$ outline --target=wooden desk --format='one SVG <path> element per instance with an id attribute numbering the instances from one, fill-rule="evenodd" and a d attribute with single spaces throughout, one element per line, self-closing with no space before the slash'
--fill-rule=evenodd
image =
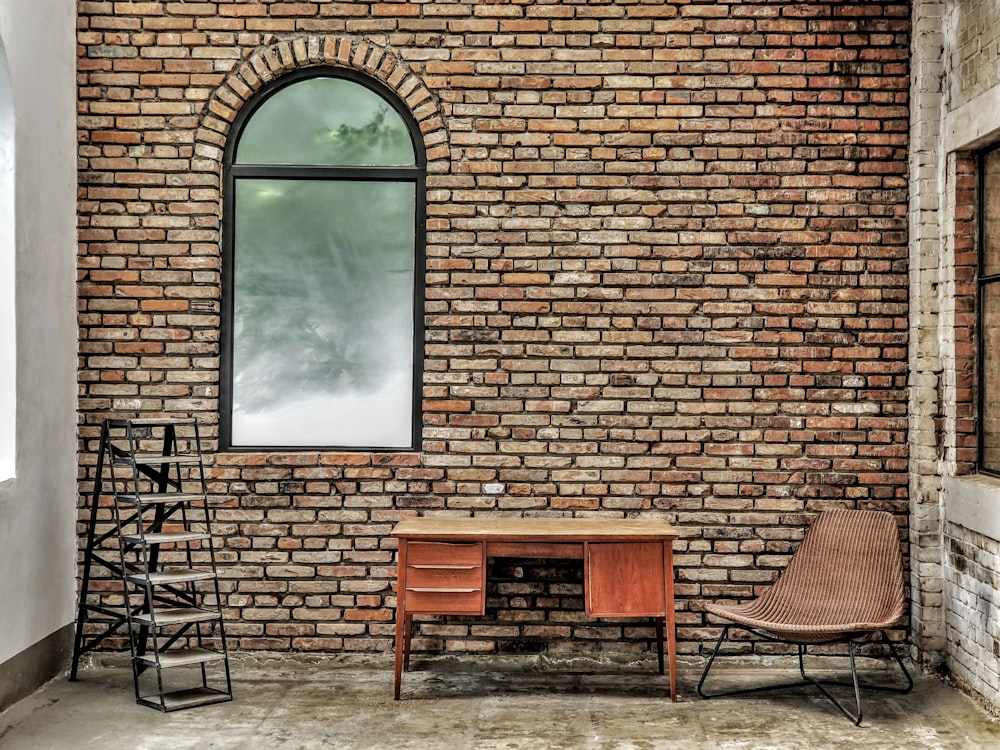
<path id="1" fill-rule="evenodd" d="M 394 697 L 399 700 L 402 672 L 408 670 L 413 614 L 485 615 L 487 557 L 510 557 L 582 559 L 584 567 L 584 600 L 587 617 L 653 617 L 657 627 L 659 670 L 663 674 L 663 634 L 665 622 L 671 701 L 676 701 L 676 648 L 672 544 L 678 532 L 669 524 L 653 520 L 554 518 L 426 518 L 403 519 L 391 533 L 399 539 L 395 655 Z"/>

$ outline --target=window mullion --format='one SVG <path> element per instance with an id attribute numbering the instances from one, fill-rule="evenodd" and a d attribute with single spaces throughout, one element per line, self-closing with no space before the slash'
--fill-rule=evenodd
<path id="1" fill-rule="evenodd" d="M 421 173 L 418 168 L 408 167 L 344 167 L 313 165 L 282 165 L 232 164 L 229 173 L 235 178 L 341 180 L 350 181 L 416 181 Z"/>

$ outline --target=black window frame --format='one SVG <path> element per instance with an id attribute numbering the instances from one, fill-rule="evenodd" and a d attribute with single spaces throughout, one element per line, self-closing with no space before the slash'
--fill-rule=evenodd
<path id="1" fill-rule="evenodd" d="M 422 423 L 422 384 L 424 349 L 424 319 L 426 244 L 426 188 L 427 158 L 421 130 L 414 116 L 394 91 L 381 82 L 358 71 L 332 66 L 316 66 L 297 70 L 275 79 L 253 95 L 234 117 L 224 151 L 223 161 L 221 243 L 222 266 L 219 450 L 227 452 L 294 452 L 298 451 L 375 452 L 411 452 L 419 449 Z M 414 263 L 413 282 L 412 418 L 410 444 L 404 447 L 313 445 L 232 445 L 234 277 L 235 255 L 234 234 L 236 181 L 242 178 L 264 179 L 413 182 L 415 190 Z M 244 129 L 255 113 L 269 98 L 287 87 L 311 78 L 336 78 L 348 80 L 368 88 L 386 101 L 405 123 L 412 143 L 415 161 L 413 166 L 369 166 L 238 164 L 234 161 Z"/>

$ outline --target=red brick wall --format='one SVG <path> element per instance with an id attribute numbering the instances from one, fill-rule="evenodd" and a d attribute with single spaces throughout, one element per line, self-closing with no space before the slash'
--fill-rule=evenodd
<path id="1" fill-rule="evenodd" d="M 974 153 L 957 154 L 955 169 L 955 226 L 954 230 L 955 254 L 955 319 L 954 323 L 956 390 L 956 475 L 975 473 L 977 459 L 977 439 L 976 422 L 977 404 L 975 399 L 977 320 L 976 300 L 977 296 L 976 280 L 978 271 L 977 235 L 977 161 Z M 938 432 L 943 442 L 945 429 L 943 422 Z"/>
<path id="2" fill-rule="evenodd" d="M 906 521 L 908 7 L 905 2 L 472 2 L 79 2 L 80 160 L 81 491 L 90 489 L 100 419 L 109 414 L 194 414 L 216 435 L 219 390 L 220 156 L 230 122 L 251 93 L 280 72 L 322 62 L 366 70 L 398 91 L 420 120 L 429 154 L 423 447 L 419 453 L 225 453 L 211 456 L 231 639 L 235 648 L 389 650 L 393 614 L 394 543 L 387 534 L 401 515 L 447 510 L 460 513 L 654 515 L 676 522 L 681 648 L 691 651 L 706 633 L 699 597 L 747 597 L 779 569 L 813 513 L 825 507 L 885 507 Z M 649 629 L 582 617 L 579 569 L 505 561 L 494 566 L 489 617 L 425 625 L 417 649 L 643 649 Z"/>

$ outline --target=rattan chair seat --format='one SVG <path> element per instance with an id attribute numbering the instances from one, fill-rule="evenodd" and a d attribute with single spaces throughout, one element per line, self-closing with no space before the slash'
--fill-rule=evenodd
<path id="1" fill-rule="evenodd" d="M 897 524 L 890 514 L 878 511 L 855 511 L 835 510 L 821 513 L 778 579 L 754 601 L 736 605 L 705 603 L 705 610 L 722 618 L 790 640 L 810 642 L 841 639 L 850 634 L 881 630 L 898 624 L 905 614 L 905 590 Z"/>

